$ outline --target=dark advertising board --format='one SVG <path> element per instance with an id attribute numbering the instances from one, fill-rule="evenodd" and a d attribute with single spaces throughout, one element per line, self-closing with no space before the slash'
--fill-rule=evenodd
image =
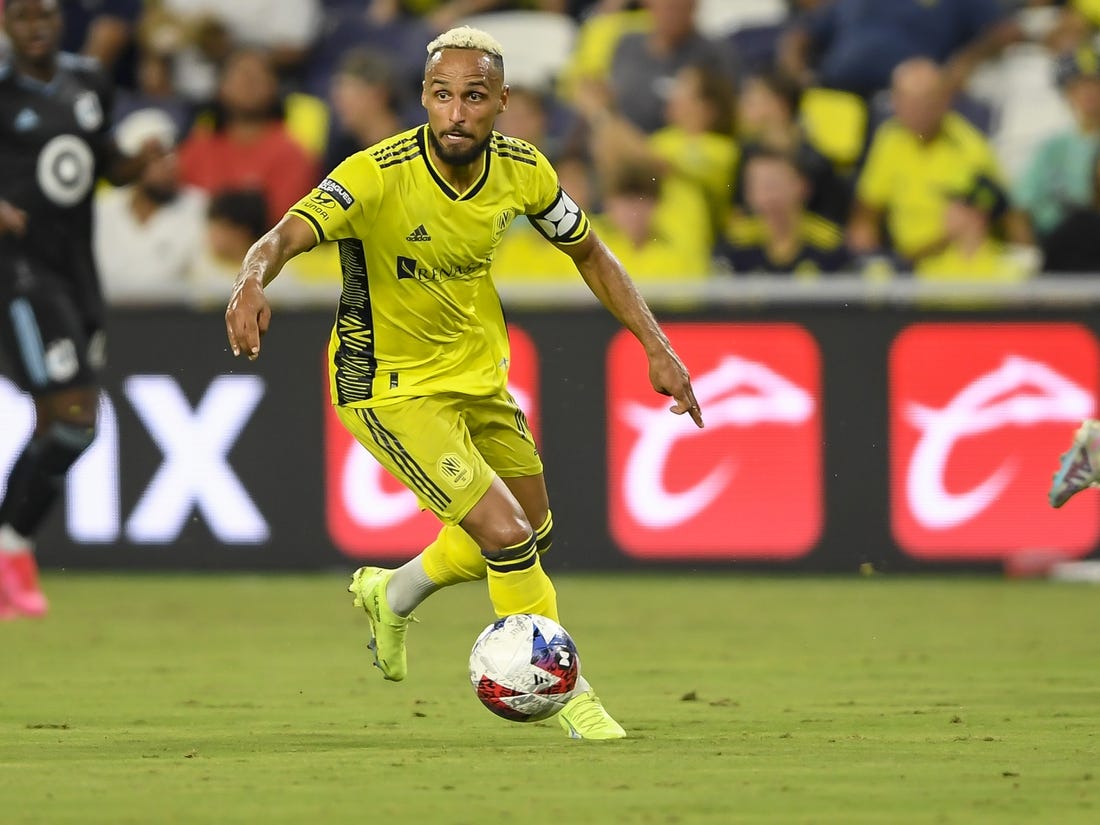
<path id="1" fill-rule="evenodd" d="M 512 386 L 540 439 L 555 517 L 554 569 L 620 568 L 676 565 L 843 571 L 870 563 L 881 569 L 966 569 L 994 565 L 1021 551 L 1054 550 L 1075 558 L 1090 555 L 1100 540 L 1100 505 L 1087 493 L 1057 512 L 1045 503 L 1048 480 L 1079 419 L 1095 414 L 1100 380 L 1100 347 L 1091 319 L 1071 313 L 959 314 L 841 306 L 666 315 L 667 332 L 691 368 L 708 427 L 701 431 L 667 412 L 669 400 L 651 392 L 641 348 L 603 312 L 586 309 L 512 314 Z M 319 311 L 278 311 L 259 362 L 234 361 L 225 350 L 221 313 L 121 310 L 111 319 L 111 360 L 101 404 L 100 436 L 68 478 L 66 499 L 39 540 L 45 566 L 145 569 L 319 569 L 407 559 L 433 537 L 438 525 L 341 428 L 328 407 L 324 353 L 332 314 Z M 0 467 L 9 467 L 34 420 L 29 401 L 0 378 Z"/>

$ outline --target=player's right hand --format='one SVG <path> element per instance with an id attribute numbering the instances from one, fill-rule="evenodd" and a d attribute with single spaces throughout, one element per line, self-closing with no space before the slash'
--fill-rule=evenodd
<path id="1" fill-rule="evenodd" d="M 21 236 L 25 234 L 27 221 L 27 213 L 4 200 L 0 200 L 0 235 L 11 234 Z"/>
<path id="2" fill-rule="evenodd" d="M 239 356 L 243 351 L 250 360 L 256 360 L 260 351 L 260 339 L 268 330 L 271 318 L 271 309 L 263 289 L 259 282 L 251 278 L 246 278 L 236 286 L 229 302 L 226 313 L 226 328 L 229 344 L 234 356 Z"/>

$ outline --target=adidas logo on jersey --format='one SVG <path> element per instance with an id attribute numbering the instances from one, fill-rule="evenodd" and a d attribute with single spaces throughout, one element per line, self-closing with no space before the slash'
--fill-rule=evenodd
<path id="1" fill-rule="evenodd" d="M 410 234 L 406 236 L 406 241 L 417 242 L 425 242 L 433 240 L 423 224 L 421 224 L 414 229 Z"/>

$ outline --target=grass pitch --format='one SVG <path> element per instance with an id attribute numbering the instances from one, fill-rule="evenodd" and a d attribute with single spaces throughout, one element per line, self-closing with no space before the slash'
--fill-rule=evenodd
<path id="1" fill-rule="evenodd" d="M 478 704 L 466 680 L 466 655 L 477 632 L 491 619 L 483 585 L 467 585 L 437 595 L 418 612 L 423 622 L 410 630 L 410 680 L 385 684 L 368 662 L 365 617 L 352 608 L 344 577 L 99 576 L 55 573 L 45 578 L 54 609 L 46 621 L 0 624 L 0 823 L 472 823 L 528 821 L 562 823 L 1063 823 L 1100 821 L 1100 688 L 1098 684 L 1100 591 L 1083 586 L 968 579 L 772 579 L 716 575 L 557 577 L 563 621 L 577 639 L 585 670 L 632 738 L 611 744 L 569 741 L 554 722 L 520 726 L 495 718 Z"/>

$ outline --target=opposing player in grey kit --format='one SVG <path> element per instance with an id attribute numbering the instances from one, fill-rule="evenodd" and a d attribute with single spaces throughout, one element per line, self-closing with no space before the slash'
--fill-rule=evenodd
<path id="1" fill-rule="evenodd" d="M 120 183 L 134 178 L 159 148 L 147 145 L 137 157 L 122 157 L 108 134 L 112 89 L 94 61 L 59 52 L 62 20 L 59 0 L 2 0 L 4 29 L 11 45 L 11 58 L 0 66 L 0 355 L 16 383 L 35 399 L 36 429 L 8 475 L 0 508 L 0 618 L 44 615 L 48 605 L 39 587 L 32 540 L 58 497 L 67 471 L 95 438 L 99 372 L 104 360 L 103 305 L 92 253 L 92 194 L 99 176 Z"/>

